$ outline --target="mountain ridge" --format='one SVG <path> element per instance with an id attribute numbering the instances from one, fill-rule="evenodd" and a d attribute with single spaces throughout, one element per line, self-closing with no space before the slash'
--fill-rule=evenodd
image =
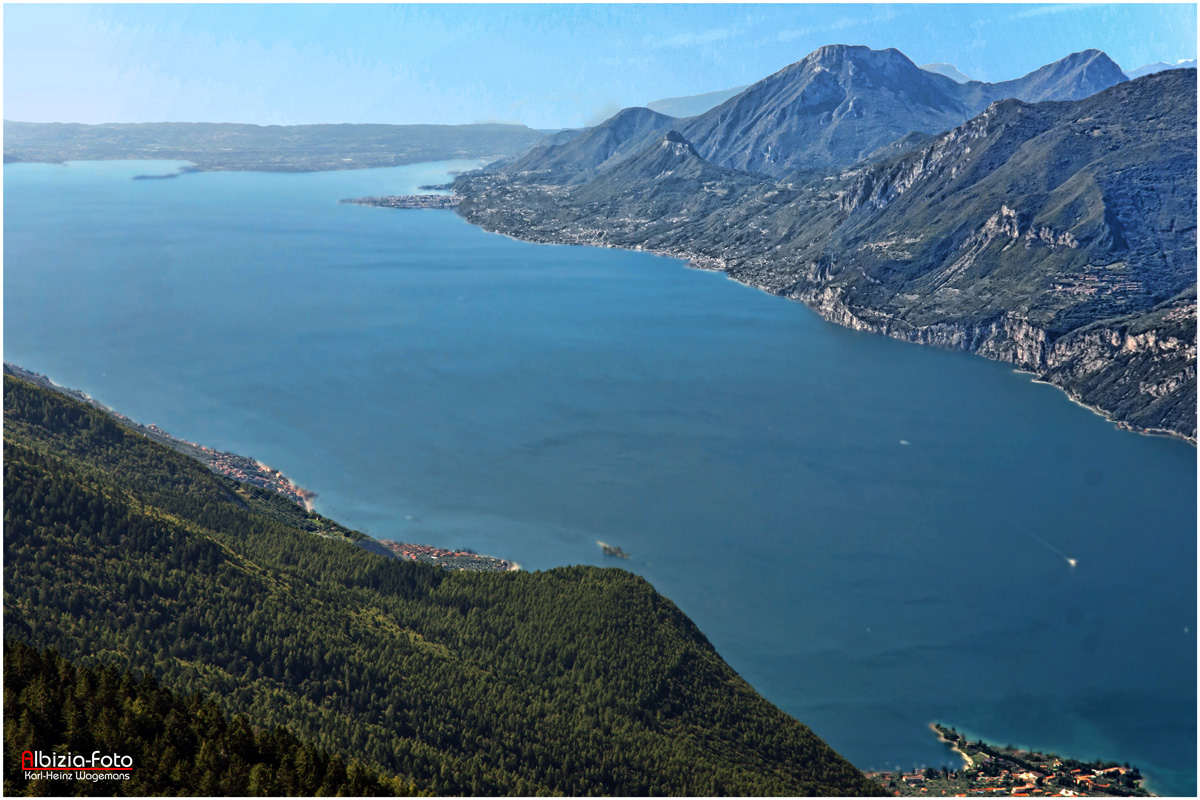
<path id="1" fill-rule="evenodd" d="M 1130 70 L 1124 70 L 1126 75 L 1132 80 L 1133 79 L 1157 72 L 1172 69 L 1195 69 L 1197 65 L 1196 59 L 1181 60 L 1173 64 L 1166 63 L 1161 61 L 1143 65 L 1137 68 Z"/>
<path id="2" fill-rule="evenodd" d="M 699 115 L 678 121 L 675 125 L 705 159 L 716 165 L 783 178 L 795 173 L 812 174 L 848 167 L 886 146 L 913 136 L 939 134 L 970 119 L 996 100 L 1011 98 L 1032 101 L 1080 99 L 1126 79 L 1123 73 L 1104 53 L 1094 50 L 1076 52 L 1014 80 L 994 84 L 972 81 L 961 83 L 936 72 L 920 68 L 898 50 L 839 44 L 823 46 Z M 627 109 L 567 144 L 547 146 L 522 158 L 514 170 L 535 173 L 556 183 L 579 183 L 593 176 L 616 150 L 626 153 L 645 146 L 647 129 L 626 137 L 622 117 Z M 598 153 L 589 153 L 586 135 L 606 142 Z M 655 132 L 664 131 L 671 124 L 661 119 Z"/>
<path id="3" fill-rule="evenodd" d="M 676 119 L 645 108 L 634 107 L 622 110 L 601 125 L 583 131 L 560 142 L 537 147 L 504 168 L 516 174 L 535 173 L 544 177 L 564 179 L 568 182 L 582 182 L 609 165 L 619 162 L 623 157 L 639 150 L 655 136 L 678 124 Z"/>
<path id="4" fill-rule="evenodd" d="M 633 247 L 689 259 L 695 266 L 720 270 L 742 282 L 804 302 L 839 324 L 1005 360 L 1035 373 L 1123 425 L 1195 439 L 1195 382 L 1194 301 L 1196 240 L 1195 70 L 1174 70 L 1115 85 L 1082 100 L 1030 103 L 1009 99 L 990 104 L 982 114 L 939 136 L 914 140 L 908 149 L 817 178 L 780 180 L 728 170 L 704 189 L 665 197 L 662 181 L 644 188 L 635 180 L 613 180 L 601 190 L 583 185 L 555 195 L 497 174 L 478 173 L 458 179 L 464 217 L 486 228 L 533 240 Z"/>

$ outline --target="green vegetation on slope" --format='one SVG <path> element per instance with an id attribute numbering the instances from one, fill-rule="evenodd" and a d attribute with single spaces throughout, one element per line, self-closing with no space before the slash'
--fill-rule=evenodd
<path id="1" fill-rule="evenodd" d="M 307 745 L 283 729 L 255 730 L 241 714 L 228 720 L 217 705 L 197 695 L 180 699 L 148 677 L 139 681 L 110 667 L 74 667 L 51 649 L 41 653 L 16 640 L 4 642 L 4 794 L 26 796 L 65 795 L 142 796 L 163 794 L 211 796 L 307 795 L 312 796 L 410 795 L 412 786 Z M 130 757 L 134 766 L 127 780 L 27 780 L 21 757 L 23 752 L 91 754 L 96 751 Z"/>
<path id="2" fill-rule="evenodd" d="M 129 431 L 101 413 L 21 381 L 5 377 L 5 634 L 36 647 L 54 647 L 67 658 L 151 675 L 177 694 L 204 693 L 229 713 L 244 713 L 255 726 L 285 725 L 305 741 L 403 777 L 437 793 L 506 794 L 874 794 L 880 789 L 803 726 L 762 699 L 724 663 L 693 624 L 644 580 L 621 570 L 578 567 L 539 573 L 449 573 L 418 563 L 387 560 L 346 543 L 307 533 L 248 510 L 228 482 L 188 459 Z"/>

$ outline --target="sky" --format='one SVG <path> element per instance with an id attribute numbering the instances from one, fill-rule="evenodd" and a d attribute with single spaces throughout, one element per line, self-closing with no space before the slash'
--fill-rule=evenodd
<path id="1" fill-rule="evenodd" d="M 840 43 L 897 48 L 916 63 L 949 62 L 979 81 L 1008 80 L 1082 49 L 1101 48 L 1123 68 L 1197 57 L 1197 8 L 1195 4 L 979 4 L 369 5 L 4 5 L 3 116 L 10 120 L 96 123 L 170 121 L 244 122 L 257 124 L 515 122 L 546 129 L 596 124 L 623 107 L 752 83 L 800 59 L 822 45 Z"/>

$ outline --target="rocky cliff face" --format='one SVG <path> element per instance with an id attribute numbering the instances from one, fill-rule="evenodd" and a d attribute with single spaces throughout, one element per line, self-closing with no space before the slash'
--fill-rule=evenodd
<path id="1" fill-rule="evenodd" d="M 805 269 L 760 259 L 743 259 L 726 251 L 712 251 L 700 243 L 653 228 L 649 220 L 623 219 L 623 225 L 606 225 L 590 220 L 526 211 L 496 208 L 512 199 L 508 194 L 479 197 L 459 209 L 469 220 L 489 230 L 535 242 L 631 248 L 685 259 L 696 268 L 727 273 L 732 278 L 765 291 L 805 303 L 824 318 L 842 326 L 945 349 L 961 350 L 1015 365 L 1064 390 L 1073 399 L 1100 412 L 1119 425 L 1138 431 L 1168 434 L 1196 442 L 1196 297 L 1173 301 L 1155 313 L 1147 329 L 1141 319 L 1098 325 L 1054 340 L 1046 330 L 1011 312 L 980 322 L 953 320 L 917 326 L 878 308 L 856 306 L 847 300 L 846 291 L 815 261 Z M 524 196 L 522 201 L 534 207 L 547 202 L 546 195 Z"/>
<path id="2" fill-rule="evenodd" d="M 872 309 L 855 308 L 847 303 L 840 288 L 830 285 L 798 285 L 787 292 L 768 281 L 753 281 L 731 269 L 735 264 L 725 257 L 696 251 L 674 242 L 651 245 L 626 243 L 606 229 L 568 224 L 560 228 L 529 227 L 510 219 L 485 219 L 477 210 L 466 216 L 486 229 L 535 242 L 631 248 L 686 259 L 696 268 L 729 273 L 734 279 L 806 304 L 827 320 L 843 326 L 944 349 L 961 350 L 1015 365 L 1064 390 L 1073 399 L 1102 413 L 1117 424 L 1138 431 L 1174 435 L 1196 443 L 1196 373 L 1195 302 L 1185 309 L 1191 321 L 1191 334 L 1175 327 L 1165 331 L 1154 329 L 1133 337 L 1110 325 L 1050 342 L 1046 331 L 1013 314 L 981 323 L 946 322 L 916 327 Z"/>
<path id="3" fill-rule="evenodd" d="M 795 290 L 790 296 L 804 303 L 828 320 L 856 330 L 873 332 L 916 343 L 969 352 L 1011 364 L 1063 390 L 1075 400 L 1100 412 L 1121 426 L 1140 431 L 1175 435 L 1195 443 L 1196 354 L 1196 305 L 1194 296 L 1169 303 L 1148 329 L 1132 334 L 1129 321 L 1101 325 L 1051 341 L 1046 331 L 1013 314 L 979 324 L 941 323 L 915 328 L 874 312 L 852 309 L 837 289 L 828 286 Z"/>

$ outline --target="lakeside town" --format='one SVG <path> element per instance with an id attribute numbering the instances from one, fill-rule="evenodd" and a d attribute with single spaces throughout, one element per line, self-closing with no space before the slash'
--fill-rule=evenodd
<path id="1" fill-rule="evenodd" d="M 1154 796 L 1142 787 L 1143 777 L 1136 767 L 1108 762 L 1085 763 L 1078 760 L 1009 747 L 996 747 L 979 740 L 972 742 L 953 728 L 934 723 L 931 727 L 966 763 L 956 771 L 944 766 L 939 770 L 929 767 L 911 772 L 873 772 L 867 774 L 895 796 L 906 797 L 965 797 L 969 796 L 1058 797 L 1142 797 Z"/>
<path id="2" fill-rule="evenodd" d="M 430 194 L 349 198 L 338 201 L 342 203 L 401 209 L 452 209 L 457 207 L 462 199 L 462 195 L 453 194 Z"/>
<path id="3" fill-rule="evenodd" d="M 4 362 L 5 373 L 77 400 L 110 416 L 126 427 L 204 464 L 208 469 L 238 482 L 262 488 L 278 494 L 310 512 L 316 493 L 295 485 L 283 473 L 252 458 L 222 451 L 172 436 L 154 424 L 143 425 L 97 401 L 83 392 L 56 384 L 47 376 Z M 368 537 L 369 550 L 396 558 L 420 561 L 449 569 L 484 571 L 518 571 L 521 566 L 503 559 L 480 555 L 468 549 L 452 550 L 425 545 L 382 540 L 376 543 Z M 287 515 L 285 523 L 322 533 L 322 525 L 328 527 L 329 520 L 310 528 L 310 522 Z M 337 531 L 346 531 L 340 526 L 332 524 Z"/>
<path id="4" fill-rule="evenodd" d="M 483 571 L 517 571 L 521 568 L 516 564 L 503 559 L 480 555 L 469 549 L 453 550 L 418 544 L 402 543 L 390 540 L 380 540 L 380 544 L 390 550 L 399 558 L 429 563 L 447 569 Z"/>
<path id="5" fill-rule="evenodd" d="M 143 425 L 93 399 L 87 393 L 57 385 L 46 376 L 6 362 L 4 372 L 84 403 L 116 419 L 123 425 L 153 440 L 200 462 L 212 471 L 237 481 L 277 492 L 307 510 L 312 510 L 311 503 L 316 494 L 294 484 L 281 472 L 254 459 L 229 452 L 221 451 L 173 436 L 152 423 Z"/>

